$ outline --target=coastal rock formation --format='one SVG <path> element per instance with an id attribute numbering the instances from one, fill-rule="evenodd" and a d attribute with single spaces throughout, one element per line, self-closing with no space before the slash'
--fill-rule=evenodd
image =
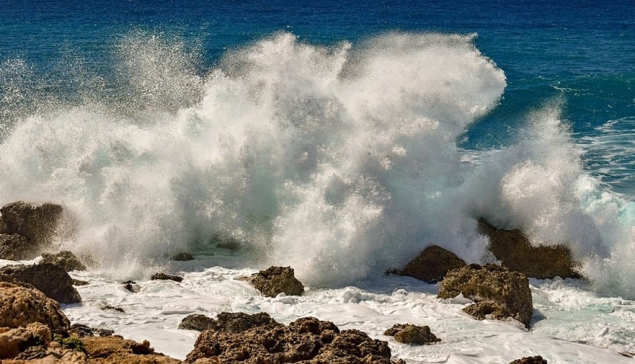
<path id="1" fill-rule="evenodd" d="M 420 345 L 431 344 L 441 341 L 441 339 L 437 338 L 430 330 L 429 326 L 418 326 L 410 324 L 397 324 L 384 332 L 384 335 L 393 336 L 397 342 L 409 344 L 416 344 Z"/>
<path id="2" fill-rule="evenodd" d="M 416 257 L 412 260 L 403 268 L 389 271 L 389 273 L 400 275 L 413 277 L 429 283 L 436 283 L 444 278 L 448 271 L 462 267 L 466 265 L 465 261 L 459 258 L 454 253 L 435 245 L 427 247 Z"/>
<path id="3" fill-rule="evenodd" d="M 309 317 L 299 319 L 286 326 L 273 322 L 251 327 L 242 331 L 230 332 L 222 330 L 207 330 L 201 333 L 196 342 L 194 350 L 187 355 L 186 362 L 231 363 L 241 362 L 248 363 L 288 363 L 301 362 L 342 364 L 346 363 L 357 364 L 367 363 L 388 364 L 395 363 L 390 360 L 391 352 L 386 342 L 369 338 L 366 334 L 358 330 L 348 330 L 340 331 L 333 323 Z"/>
<path id="4" fill-rule="evenodd" d="M 548 362 L 540 356 L 534 356 L 532 357 L 526 357 L 512 361 L 510 364 L 548 364 Z"/>
<path id="5" fill-rule="evenodd" d="M 496 313 L 496 318 L 500 319 L 504 308 L 509 312 L 509 316 L 519 321 L 528 327 L 533 313 L 532 299 L 527 276 L 519 272 L 512 272 L 505 268 L 491 264 L 483 266 L 472 264 L 465 267 L 449 271 L 442 283 L 438 294 L 438 298 L 453 298 L 462 293 L 464 297 L 474 300 L 478 306 L 474 309 L 471 305 L 464 310 L 468 312 L 483 312 L 483 307 L 499 309 Z M 489 301 L 494 303 L 482 304 Z"/>
<path id="6" fill-rule="evenodd" d="M 215 320 L 211 318 L 204 315 L 198 314 L 190 314 L 184 318 L 181 322 L 178 327 L 179 329 L 188 330 L 204 331 L 205 330 L 215 329 L 217 324 Z"/>
<path id="7" fill-rule="evenodd" d="M 86 270 L 86 266 L 70 251 L 62 251 L 56 254 L 46 253 L 41 254 L 43 259 L 39 262 L 42 264 L 48 263 L 59 267 L 63 269 L 67 272 L 74 271 L 72 270 L 82 271 Z"/>
<path id="8" fill-rule="evenodd" d="M 45 325 L 55 334 L 66 335 L 70 327 L 70 323 L 61 310 L 59 303 L 47 297 L 39 290 L 4 281 L 0 283 L 0 327 L 14 328 L 25 327 L 33 323 L 40 323 Z"/>
<path id="9" fill-rule="evenodd" d="M 172 257 L 171 259 L 175 261 L 189 261 L 194 260 L 194 258 L 190 253 L 182 252 L 183 253 L 178 253 L 173 256 Z"/>
<path id="10" fill-rule="evenodd" d="M 304 287 L 300 281 L 295 278 L 293 269 L 289 267 L 271 267 L 254 274 L 247 280 L 266 297 L 276 297 L 279 293 L 284 293 L 287 295 L 301 295 L 304 291 Z"/>
<path id="11" fill-rule="evenodd" d="M 26 238 L 18 234 L 0 234 L 0 259 L 13 260 L 23 260 L 32 259 L 37 253 L 32 244 L 29 243 Z"/>
<path id="12" fill-rule="evenodd" d="M 49 297 L 61 303 L 74 303 L 81 302 L 81 297 L 74 287 L 72 278 L 61 268 L 52 264 L 45 263 L 36 265 L 17 265 L 0 268 L 0 274 L 5 274 L 23 282 L 29 283 Z"/>
<path id="13" fill-rule="evenodd" d="M 2 233 L 7 234 L 18 234 L 25 237 L 32 247 L 32 255 L 29 259 L 35 258 L 41 249 L 51 244 L 57 232 L 63 211 L 62 205 L 48 203 L 40 204 L 34 204 L 18 201 L 3 206 L 0 210 L 2 217 Z"/>
<path id="14" fill-rule="evenodd" d="M 151 280 L 172 280 L 178 282 L 182 282 L 183 278 L 179 276 L 167 275 L 169 274 L 161 273 L 156 273 L 151 276 Z"/>
<path id="15" fill-rule="evenodd" d="M 513 271 L 521 272 L 530 277 L 541 279 L 550 279 L 558 276 L 562 278 L 581 278 L 580 274 L 575 271 L 576 264 L 569 249 L 563 245 L 553 246 L 532 246 L 528 238 L 519 230 L 507 230 L 497 229 L 482 218 L 478 219 L 478 228 L 480 233 L 488 237 L 490 241 L 490 250 L 498 260 L 500 260 L 502 265 Z"/>

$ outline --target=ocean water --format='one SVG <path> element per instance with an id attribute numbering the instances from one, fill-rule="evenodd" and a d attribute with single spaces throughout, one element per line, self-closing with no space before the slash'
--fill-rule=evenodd
<path id="1" fill-rule="evenodd" d="M 635 352 L 633 322 L 635 230 L 635 157 L 635 2 L 520 1 L 509 4 L 495 1 L 323 2 L 317 4 L 277 1 L 263 3 L 240 1 L 42 1 L 6 2 L 0 15 L 0 204 L 16 200 L 57 202 L 66 206 L 73 236 L 59 240 L 61 247 L 94 257 L 100 268 L 81 275 L 93 284 L 80 290 L 85 304 L 65 308 L 72 320 L 112 328 L 141 340 L 145 334 L 158 349 L 182 358 L 190 349 L 196 334 L 177 332 L 175 323 L 190 312 L 217 313 L 223 310 L 265 311 L 286 322 L 307 313 L 380 336 L 387 324 L 405 320 L 437 327 L 445 344 L 419 349 L 390 342 L 395 354 L 411 362 L 507 362 L 535 351 L 554 363 L 625 361 L 614 352 Z M 536 311 L 531 332 L 508 323 L 476 322 L 460 314 L 463 302 L 440 302 L 433 297 L 437 286 L 382 275 L 385 270 L 403 264 L 428 245 L 439 244 L 470 262 L 490 262 L 486 239 L 475 231 L 478 216 L 502 228 L 521 228 L 538 244 L 564 244 L 570 247 L 588 281 L 531 281 Z M 232 278 L 272 264 L 293 266 L 298 277 L 311 288 L 307 297 L 266 299 Z M 164 269 L 185 274 L 187 284 L 147 282 L 149 274 Z M 144 281 L 141 295 L 131 296 L 116 286 L 117 280 Z M 198 262 L 180 266 L 165 257 L 184 250 L 194 253 Z M 244 247 L 238 254 L 215 248 L 219 239 L 233 238 Z M 103 302 L 127 306 L 124 318 L 99 310 Z"/>

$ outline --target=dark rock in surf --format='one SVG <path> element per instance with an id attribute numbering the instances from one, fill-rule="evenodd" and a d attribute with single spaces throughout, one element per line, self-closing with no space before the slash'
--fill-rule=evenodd
<path id="1" fill-rule="evenodd" d="M 179 276 L 168 275 L 163 273 L 157 273 L 151 276 L 151 280 L 172 280 L 178 282 L 182 282 L 183 278 Z"/>
<path id="2" fill-rule="evenodd" d="M 129 280 L 130 281 L 122 282 L 122 285 L 123 283 L 125 289 L 133 293 L 137 293 L 140 291 L 140 287 L 135 281 Z"/>
<path id="3" fill-rule="evenodd" d="M 217 233 L 213 236 L 211 240 L 214 245 L 218 248 L 225 249 L 233 251 L 239 251 L 242 247 L 241 242 L 237 239 L 231 236 L 222 235 Z"/>
<path id="4" fill-rule="evenodd" d="M 462 293 L 464 297 L 474 300 L 477 305 L 489 301 L 494 302 L 482 308 L 473 308 L 467 307 L 464 311 L 479 313 L 485 308 L 500 307 L 505 309 L 509 312 L 509 316 L 519 321 L 528 327 L 533 313 L 532 299 L 527 276 L 519 272 L 512 272 L 503 267 L 491 264 L 483 266 L 473 264 L 450 271 L 442 282 L 438 295 L 439 298 L 453 298 Z M 498 315 L 496 319 L 502 319 Z M 505 312 L 501 310 L 497 312 Z"/>
<path id="5" fill-rule="evenodd" d="M 286 295 L 301 295 L 304 291 L 304 287 L 300 281 L 295 278 L 293 269 L 289 267 L 271 267 L 253 275 L 247 279 L 251 284 L 265 296 L 270 297 L 275 297 L 282 292 Z"/>
<path id="6" fill-rule="evenodd" d="M 524 357 L 513 361 L 509 363 L 511 364 L 548 364 L 548 362 L 540 356 L 535 356 L 531 357 Z"/>
<path id="7" fill-rule="evenodd" d="M 82 286 L 89 285 L 89 282 L 76 279 L 73 279 L 72 282 L 74 286 Z"/>
<path id="8" fill-rule="evenodd" d="M 183 319 L 179 325 L 177 329 L 202 331 L 207 330 L 216 329 L 217 325 L 215 320 L 211 318 L 204 315 L 198 314 L 190 314 Z"/>
<path id="9" fill-rule="evenodd" d="M 43 259 L 40 262 L 40 264 L 47 263 L 55 265 L 63 269 L 67 272 L 74 271 L 82 271 L 86 270 L 86 266 L 70 251 L 62 251 L 56 254 L 46 253 L 41 254 Z"/>
<path id="10" fill-rule="evenodd" d="M 29 283 L 49 297 L 61 303 L 76 303 L 81 302 L 81 298 L 78 292 L 73 286 L 73 281 L 66 271 L 59 267 L 52 264 L 44 263 L 45 264 L 29 265 L 7 266 L 0 269 L 0 274 L 5 274 L 23 282 Z"/>
<path id="11" fill-rule="evenodd" d="M 40 249 L 28 242 L 26 238 L 18 234 L 0 234 L 0 259 L 13 260 L 26 260 L 33 259 L 37 254 Z"/>
<path id="12" fill-rule="evenodd" d="M 245 330 L 230 332 L 221 330 L 207 330 L 202 332 L 196 341 L 194 350 L 187 355 L 186 362 L 193 363 L 202 359 L 207 359 L 211 362 L 228 363 L 247 361 L 251 362 L 257 358 L 257 362 L 268 363 L 290 363 L 301 362 L 342 364 L 346 363 L 357 364 L 367 363 L 388 364 L 395 363 L 390 360 L 391 352 L 386 341 L 374 340 L 364 333 L 358 330 L 347 330 L 341 331 L 333 323 L 306 316 L 297 320 L 285 326 L 272 320 L 266 323 L 248 328 L 243 325 L 239 325 Z"/>
<path id="13" fill-rule="evenodd" d="M 442 340 L 438 338 L 429 330 L 431 329 L 427 326 L 420 326 L 409 324 L 397 324 L 384 332 L 384 335 L 393 336 L 397 342 L 409 344 L 416 344 L 420 345 L 433 344 Z"/>
<path id="14" fill-rule="evenodd" d="M 99 337 L 111 336 L 114 334 L 114 330 L 97 328 L 92 328 L 86 325 L 80 324 L 73 324 L 71 327 L 71 332 L 79 337 L 86 337 L 101 336 Z"/>
<path id="15" fill-rule="evenodd" d="M 466 265 L 465 261 L 459 258 L 454 253 L 435 245 L 427 247 L 416 257 L 412 260 L 402 269 L 396 269 L 388 272 L 394 274 L 408 276 L 430 283 L 436 283 L 444 278 L 448 271 L 462 267 Z"/>
<path id="16" fill-rule="evenodd" d="M 189 253 L 188 253 L 182 252 L 184 253 L 179 253 L 172 256 L 172 260 L 177 261 L 189 261 L 194 260 L 194 257 Z"/>
<path id="17" fill-rule="evenodd" d="M 557 276 L 564 278 L 581 278 L 581 276 L 576 270 L 577 263 L 573 259 L 571 252 L 568 248 L 562 245 L 554 246 L 532 246 L 528 238 L 519 230 L 509 230 L 497 229 L 481 217 L 478 221 L 478 228 L 480 233 L 488 237 L 490 241 L 489 249 L 495 255 L 496 259 L 500 260 L 502 265 L 513 271 L 521 272 L 530 277 L 541 279 L 551 279 Z"/>
<path id="18" fill-rule="evenodd" d="M 29 243 L 33 246 L 33 255 L 29 259 L 35 258 L 41 250 L 49 246 L 54 242 L 54 238 L 58 233 L 63 212 L 62 206 L 50 203 L 38 204 L 26 203 L 22 201 L 18 201 L 3 206 L 0 210 L 2 217 L 2 233 L 7 234 L 18 234 L 25 237 Z"/>
<path id="19" fill-rule="evenodd" d="M 114 311 L 121 313 L 126 313 L 125 310 L 119 307 L 108 305 L 103 305 L 101 308 L 102 310 L 107 311 L 107 310 Z"/>

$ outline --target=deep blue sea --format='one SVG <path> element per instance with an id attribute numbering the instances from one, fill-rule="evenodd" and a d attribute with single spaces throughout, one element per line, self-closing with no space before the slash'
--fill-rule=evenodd
<path id="1" fill-rule="evenodd" d="M 389 268 L 432 242 L 451 248 L 470 261 L 481 260 L 485 244 L 475 231 L 474 217 L 484 216 L 502 227 L 525 229 L 538 243 L 568 243 L 598 287 L 633 296 L 635 287 L 630 281 L 635 217 L 635 13 L 635 1 L 375 1 L 155 1 L 121 0 L 101 1 L 3 0 L 0 28 L 0 203 L 15 199 L 52 200 L 63 203 L 80 217 L 79 246 L 104 245 L 104 261 L 117 264 L 183 248 L 202 249 L 217 235 L 228 234 L 266 253 L 267 259 L 290 264 L 314 273 L 315 284 L 336 285 L 364 277 L 372 267 Z"/>

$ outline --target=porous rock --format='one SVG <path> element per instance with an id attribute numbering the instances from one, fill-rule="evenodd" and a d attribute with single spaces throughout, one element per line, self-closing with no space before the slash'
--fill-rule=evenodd
<path id="1" fill-rule="evenodd" d="M 45 263 L 34 265 L 16 265 L 0 268 L 0 274 L 8 275 L 23 282 L 29 283 L 49 297 L 61 303 L 74 303 L 81 302 L 81 297 L 77 291 L 73 286 L 73 280 L 64 269 L 52 264 Z"/>
<path id="2" fill-rule="evenodd" d="M 183 278 L 179 276 L 170 275 L 163 273 L 156 273 L 151 276 L 151 280 L 172 280 L 178 282 L 182 282 Z"/>
<path id="3" fill-rule="evenodd" d="M 534 356 L 530 357 L 524 357 L 513 361 L 509 364 L 548 364 L 548 362 L 540 356 Z"/>
<path id="4" fill-rule="evenodd" d="M 523 273 L 510 271 L 506 268 L 491 264 L 483 266 L 476 264 L 471 265 L 450 271 L 442 282 L 438 295 L 439 298 L 453 298 L 462 293 L 464 297 L 474 300 L 478 304 L 479 302 L 492 301 L 507 309 L 511 317 L 519 321 L 528 327 L 533 313 L 532 299 L 527 276 Z"/>
<path id="5" fill-rule="evenodd" d="M 58 334 L 65 335 L 70 328 L 70 324 L 68 320 L 61 310 L 59 303 L 49 298 L 40 291 L 36 289 L 4 281 L 6 282 L 0 282 L 0 327 L 16 328 L 21 327 L 26 327 L 32 323 L 41 323 L 49 327 L 52 332 Z"/>
<path id="6" fill-rule="evenodd" d="M 448 271 L 465 266 L 466 262 L 459 258 L 454 253 L 435 245 L 427 247 L 416 257 L 412 260 L 403 268 L 389 271 L 389 273 L 405 276 L 409 276 L 430 283 L 436 283 L 444 278 Z"/>
<path id="7" fill-rule="evenodd" d="M 179 329 L 190 329 L 200 331 L 208 330 L 223 331 L 234 333 L 239 333 L 254 327 L 270 325 L 277 325 L 277 322 L 266 313 L 247 314 L 240 312 L 231 313 L 229 312 L 223 312 L 218 314 L 217 319 L 213 319 L 203 315 L 197 314 L 193 314 L 186 317 L 179 326 Z"/>
<path id="8" fill-rule="evenodd" d="M 47 263 L 55 265 L 63 269 L 67 272 L 74 271 L 74 270 L 81 271 L 86 270 L 86 266 L 70 251 L 62 251 L 56 254 L 48 253 L 43 253 L 40 263 L 41 264 Z"/>
<path id="9" fill-rule="evenodd" d="M 28 203 L 21 201 L 17 201 L 3 206 L 0 210 L 3 224 L 4 234 L 18 234 L 25 237 L 34 247 L 41 248 L 48 246 L 52 243 L 58 231 L 59 224 L 63 213 L 63 207 L 57 204 L 48 203 L 40 204 Z M 36 253 L 31 259 L 37 257 Z"/>
<path id="10" fill-rule="evenodd" d="M 278 294 L 283 293 L 287 295 L 301 295 L 304 291 L 304 287 L 300 281 L 295 278 L 293 269 L 289 267 L 273 267 L 273 266 L 265 270 L 262 270 L 258 273 L 252 275 L 248 280 L 251 284 L 265 296 L 270 297 L 276 297 Z"/>
<path id="11" fill-rule="evenodd" d="M 37 255 L 38 248 L 28 242 L 26 238 L 18 234 L 0 234 L 0 259 L 13 260 L 26 260 L 31 259 Z"/>
<path id="12" fill-rule="evenodd" d="M 187 355 L 186 363 L 202 362 L 217 363 L 292 363 L 296 362 L 315 363 L 359 364 L 364 363 L 391 364 L 391 352 L 386 341 L 374 340 L 364 333 L 358 330 L 348 330 L 340 331 L 333 323 L 306 316 L 297 320 L 286 326 L 274 322 L 249 328 L 241 332 L 230 332 L 222 330 L 209 330 L 203 331 L 196 341 L 194 350 Z"/>
<path id="13" fill-rule="evenodd" d="M 409 324 L 396 324 L 384 332 L 384 335 L 393 336 L 395 340 L 401 343 L 422 345 L 435 343 L 441 341 L 441 339 L 437 338 L 430 330 L 429 326 L 420 326 Z"/>
<path id="14" fill-rule="evenodd" d="M 533 246 L 528 238 L 518 229 L 510 230 L 497 229 L 481 217 L 478 221 L 478 229 L 480 233 L 488 237 L 490 241 L 489 249 L 500 262 L 504 266 L 511 270 L 521 272 L 530 277 L 541 279 L 551 279 L 557 276 L 564 278 L 581 278 L 581 276 L 576 270 L 577 263 L 573 259 L 571 251 L 567 247 L 562 245 L 550 246 Z"/>
<path id="15" fill-rule="evenodd" d="M 216 320 L 201 314 L 190 314 L 184 318 L 181 322 L 178 327 L 180 329 L 187 330 L 191 330 L 202 331 L 216 328 Z"/>
<path id="16" fill-rule="evenodd" d="M 0 359 L 14 358 L 23 351 L 30 347 L 47 345 L 52 339 L 50 328 L 43 324 L 38 322 L 27 324 L 27 327 L 10 328 L 0 328 Z"/>

